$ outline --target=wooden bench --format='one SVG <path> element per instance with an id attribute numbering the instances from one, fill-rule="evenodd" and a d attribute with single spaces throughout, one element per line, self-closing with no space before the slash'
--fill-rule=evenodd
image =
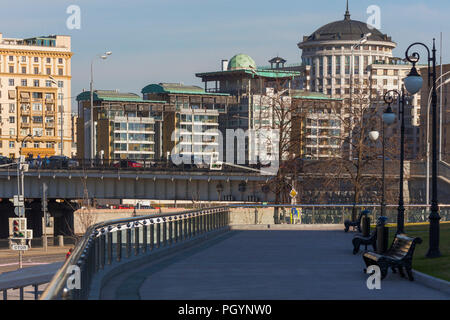
<path id="1" fill-rule="evenodd" d="M 395 274 L 398 269 L 401 276 L 405 277 L 403 267 L 406 271 L 410 281 L 414 280 L 412 273 L 412 260 L 416 244 L 422 243 L 422 239 L 418 237 L 414 238 L 409 237 L 405 234 L 397 234 L 394 239 L 391 246 L 385 254 L 379 254 L 372 252 L 367 252 L 363 254 L 363 258 L 367 267 L 371 265 L 379 265 L 381 272 L 381 279 L 385 278 L 388 272 L 389 266 Z M 367 272 L 365 268 L 363 272 Z"/>
<path id="2" fill-rule="evenodd" d="M 368 245 L 372 245 L 374 251 L 376 251 L 376 249 L 377 229 L 375 227 L 375 229 L 370 235 L 366 237 L 364 236 L 360 233 L 356 234 L 352 240 L 352 243 L 354 247 L 353 250 L 353 254 L 357 254 L 361 245 L 365 245 L 365 249 L 367 252 L 367 247 Z"/>
<path id="3" fill-rule="evenodd" d="M 344 222 L 345 230 L 343 231 L 348 232 L 349 228 L 352 227 L 353 227 L 353 229 L 357 228 L 358 232 L 361 233 L 361 222 L 362 216 L 369 213 L 371 211 L 365 210 L 359 214 L 357 221 L 345 220 Z"/>

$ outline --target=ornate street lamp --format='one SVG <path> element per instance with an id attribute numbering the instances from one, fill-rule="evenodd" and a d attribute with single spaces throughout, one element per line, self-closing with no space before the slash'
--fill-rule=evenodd
<path id="1" fill-rule="evenodd" d="M 401 134 L 400 157 L 400 165 L 399 198 L 398 204 L 397 225 L 397 234 L 404 233 L 404 210 L 405 212 L 404 203 L 404 194 L 403 190 L 404 172 L 404 133 L 405 129 L 404 120 L 404 110 L 406 99 L 404 88 L 402 87 L 401 93 L 396 90 L 390 90 L 385 93 L 384 97 L 384 101 L 388 104 L 389 108 L 394 99 L 393 95 L 397 95 L 399 100 L 399 115 L 401 115 Z"/>
<path id="2" fill-rule="evenodd" d="M 431 211 L 429 218 L 430 222 L 429 231 L 430 236 L 429 245 L 429 249 L 426 256 L 430 258 L 442 256 L 439 249 L 439 222 L 440 218 L 439 213 L 439 209 L 437 197 L 437 102 L 436 79 L 436 54 L 435 39 L 433 39 L 433 45 L 432 54 L 430 54 L 430 50 L 425 44 L 418 42 L 411 44 L 407 49 L 405 53 L 406 59 L 413 64 L 413 66 L 408 76 L 405 78 L 404 83 L 407 91 L 412 95 L 416 94 L 421 88 L 423 84 L 423 79 L 418 73 L 415 65 L 420 59 L 419 53 L 415 52 L 411 55 L 409 53 L 410 48 L 416 45 L 421 45 L 427 50 L 428 56 L 428 86 L 430 86 L 430 81 L 432 77 L 432 188 Z M 430 67 L 430 63 L 432 63 L 432 70 Z"/>
<path id="3" fill-rule="evenodd" d="M 382 124 L 382 180 L 382 188 L 381 211 L 381 216 L 386 216 L 386 211 L 385 190 L 385 132 L 384 127 L 385 129 L 385 125 L 391 125 L 395 119 L 395 115 L 392 111 L 391 107 L 389 106 L 384 112 L 382 118 L 383 119 Z M 379 137 L 379 133 L 380 132 L 376 131 L 369 132 L 369 137 L 372 141 L 376 141 Z"/>

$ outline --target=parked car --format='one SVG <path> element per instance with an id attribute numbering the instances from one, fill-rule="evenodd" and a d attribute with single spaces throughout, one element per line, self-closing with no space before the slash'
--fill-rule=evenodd
<path id="1" fill-rule="evenodd" d="M 142 164 L 132 160 L 124 159 L 125 160 L 121 160 L 113 164 L 114 167 L 117 168 L 142 168 Z"/>
<path id="2" fill-rule="evenodd" d="M 9 164 L 13 162 L 13 160 L 5 156 L 0 156 L 0 165 L 3 164 Z"/>
<path id="3" fill-rule="evenodd" d="M 61 169 L 65 169 L 69 168 L 76 167 L 78 166 L 78 162 L 75 160 L 73 160 L 66 156 L 51 156 L 45 162 L 45 159 L 42 159 L 43 165 L 44 166 L 48 168 Z"/>

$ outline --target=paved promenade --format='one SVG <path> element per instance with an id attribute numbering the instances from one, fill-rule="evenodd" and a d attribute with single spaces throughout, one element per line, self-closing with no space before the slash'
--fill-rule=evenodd
<path id="1" fill-rule="evenodd" d="M 270 299 L 288 300 L 293 299 L 449 299 L 448 295 L 407 280 L 390 272 L 386 279 L 382 281 L 382 290 L 369 290 L 366 286 L 367 275 L 363 273 L 364 264 L 361 254 L 353 255 L 351 241 L 353 233 L 345 233 L 341 230 L 255 230 L 235 231 L 227 233 L 219 238 L 211 240 L 199 246 L 174 255 L 158 262 L 151 263 L 115 278 L 107 284 L 101 298 L 108 299 L 253 299 L 261 300 Z"/>

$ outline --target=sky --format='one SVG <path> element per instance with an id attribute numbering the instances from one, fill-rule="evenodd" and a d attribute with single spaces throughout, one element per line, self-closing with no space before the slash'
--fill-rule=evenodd
<path id="1" fill-rule="evenodd" d="M 301 53 L 296 44 L 320 27 L 330 22 L 343 19 L 346 4 L 345 0 L 172 0 L 38 0 L 3 0 L 0 12 L 0 31 L 4 37 L 23 38 L 53 34 L 68 35 L 72 36 L 72 109 L 76 106 L 74 97 L 84 89 L 89 89 L 91 62 L 94 58 L 94 89 L 113 89 L 140 94 L 141 89 L 148 84 L 163 82 L 177 82 L 203 86 L 200 79 L 195 77 L 195 73 L 220 70 L 221 59 L 229 59 L 237 53 L 246 53 L 254 59 L 257 65 L 268 65 L 268 59 L 278 55 L 286 59 L 288 63 L 300 63 Z M 352 19 L 367 22 L 371 14 L 366 12 L 369 6 L 375 5 L 380 8 L 380 30 L 390 35 L 397 44 L 394 55 L 404 57 L 404 52 L 410 44 L 419 41 L 432 47 L 432 39 L 436 37 L 439 63 L 440 33 L 443 33 L 442 58 L 444 63 L 450 63 L 450 0 L 349 0 L 349 8 Z M 80 29 L 69 29 L 66 24 L 71 15 L 66 9 L 73 4 L 80 8 Z M 106 61 L 95 58 L 107 50 L 113 52 Z M 426 63 L 426 54 L 422 54 L 422 63 Z"/>

